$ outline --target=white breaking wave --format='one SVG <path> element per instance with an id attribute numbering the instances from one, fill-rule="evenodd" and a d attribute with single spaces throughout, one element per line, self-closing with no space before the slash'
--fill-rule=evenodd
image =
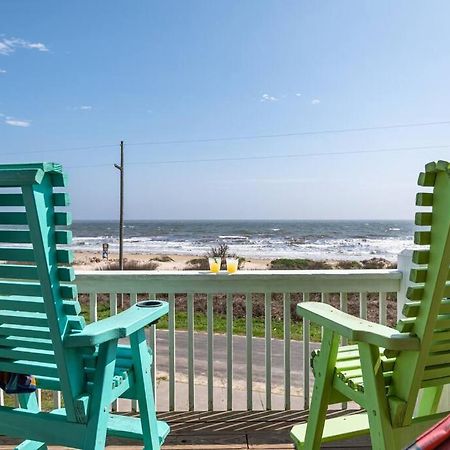
<path id="1" fill-rule="evenodd" d="M 322 259 L 367 259 L 373 257 L 380 257 L 392 260 L 405 248 L 411 248 L 413 244 L 411 239 L 397 239 L 393 238 L 377 239 L 325 239 L 293 244 L 284 240 L 265 238 L 251 240 L 246 237 L 240 240 L 233 236 L 234 243 L 229 245 L 230 251 L 244 257 L 265 259 L 266 258 L 299 258 Z M 148 253 L 194 255 L 201 255 L 210 250 L 211 246 L 215 246 L 218 242 L 202 242 L 189 240 L 181 241 L 171 241 L 162 239 L 144 238 L 135 238 L 131 237 L 124 239 L 124 250 L 131 253 Z M 74 238 L 72 248 L 76 250 L 85 250 L 100 251 L 101 247 L 104 242 L 109 244 L 110 251 L 118 251 L 118 239 L 107 236 L 99 237 L 82 237 Z"/>

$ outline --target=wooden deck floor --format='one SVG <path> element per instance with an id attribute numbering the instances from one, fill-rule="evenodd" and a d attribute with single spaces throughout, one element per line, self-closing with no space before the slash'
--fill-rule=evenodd
<path id="1" fill-rule="evenodd" d="M 249 449 L 258 450 L 285 450 L 294 448 L 289 437 L 289 431 L 294 424 L 305 421 L 307 417 L 306 411 L 280 411 L 234 412 L 176 412 L 159 414 L 160 418 L 167 421 L 171 427 L 171 432 L 162 449 L 167 450 L 240 450 Z M 342 441 L 331 444 L 325 445 L 324 449 L 338 448 L 356 450 L 367 450 L 371 449 L 369 438 L 359 438 L 348 441 Z M 143 449 L 136 442 L 119 439 L 112 439 L 107 442 L 109 450 L 130 450 Z M 5 450 L 14 448 L 18 441 L 0 437 L 0 450 Z M 61 450 L 65 447 L 51 447 L 52 450 Z"/>
<path id="2" fill-rule="evenodd" d="M 294 424 L 306 421 L 308 412 L 302 411 L 280 411 L 236 412 L 227 412 L 167 413 L 159 415 L 171 425 L 171 433 L 166 442 L 163 450 L 189 450 L 196 449 L 200 450 L 251 449 L 273 449 L 282 450 L 294 448 L 289 436 L 290 430 Z M 350 441 L 342 441 L 322 448 L 336 448 L 360 450 L 370 450 L 371 446 L 368 437 Z"/>

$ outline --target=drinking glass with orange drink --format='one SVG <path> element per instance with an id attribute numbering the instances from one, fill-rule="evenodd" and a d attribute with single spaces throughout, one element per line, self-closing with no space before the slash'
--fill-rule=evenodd
<path id="1" fill-rule="evenodd" d="M 221 258 L 219 257 L 210 257 L 209 259 L 208 257 L 210 271 L 213 273 L 218 273 L 220 272 L 221 264 Z"/>

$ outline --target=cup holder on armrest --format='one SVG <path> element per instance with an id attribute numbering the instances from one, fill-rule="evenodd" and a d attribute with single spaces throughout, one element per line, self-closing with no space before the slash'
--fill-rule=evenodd
<path id="1" fill-rule="evenodd" d="M 154 308 L 162 306 L 163 303 L 161 301 L 155 300 L 146 300 L 138 302 L 136 304 L 137 307 L 148 308 Z"/>

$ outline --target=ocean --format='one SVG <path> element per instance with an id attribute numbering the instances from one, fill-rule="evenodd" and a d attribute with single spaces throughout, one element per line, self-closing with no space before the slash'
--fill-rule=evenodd
<path id="1" fill-rule="evenodd" d="M 395 260 L 398 253 L 404 249 L 412 247 L 414 224 L 409 221 L 325 221 L 221 220 L 210 221 L 202 220 L 162 220 L 160 221 L 126 221 L 124 229 L 124 251 L 132 253 L 202 255 L 212 247 L 224 243 L 228 245 L 231 252 L 243 257 L 258 258 L 356 259 L 360 260 L 377 257 Z M 73 249 L 100 252 L 103 243 L 108 243 L 110 252 L 118 251 L 119 222 L 107 221 L 75 221 L 72 227 L 74 238 Z"/>

